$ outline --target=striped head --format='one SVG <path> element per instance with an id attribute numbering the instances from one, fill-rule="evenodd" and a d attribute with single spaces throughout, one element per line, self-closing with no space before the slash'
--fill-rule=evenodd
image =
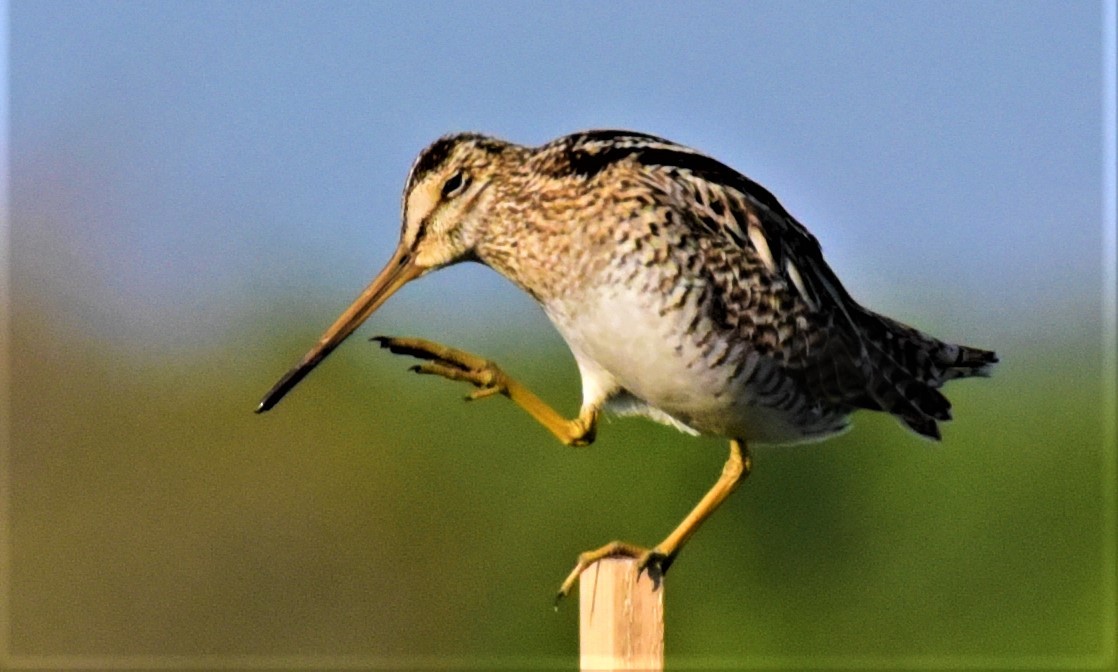
<path id="1" fill-rule="evenodd" d="M 425 149 L 413 163 L 406 182 L 402 200 L 402 227 L 398 254 L 404 254 L 424 272 L 470 258 L 477 241 L 484 233 L 485 216 L 488 209 L 487 190 L 502 167 L 502 157 L 521 148 L 506 142 L 475 133 L 462 133 L 442 137 Z"/>

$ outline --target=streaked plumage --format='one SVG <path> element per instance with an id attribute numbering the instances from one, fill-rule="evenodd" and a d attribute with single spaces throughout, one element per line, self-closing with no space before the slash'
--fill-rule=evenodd
<path id="1" fill-rule="evenodd" d="M 818 241 L 764 188 L 711 157 L 654 136 L 622 131 L 595 131 L 570 135 L 533 150 L 472 134 L 446 136 L 427 149 L 414 165 L 405 193 L 445 162 L 458 161 L 492 178 L 482 197 L 491 213 L 473 255 L 536 297 L 574 351 L 585 382 L 585 403 L 638 412 L 704 433 L 780 442 L 819 438 L 846 428 L 848 415 L 858 407 L 890 412 L 920 434 L 938 439 L 937 421 L 948 419 L 950 405 L 937 388 L 952 378 L 984 372 L 995 357 L 986 351 L 946 344 L 859 306 L 824 261 Z"/>
<path id="2" fill-rule="evenodd" d="M 848 293 L 823 258 L 818 241 L 767 190 L 721 162 L 668 140 L 635 132 L 602 130 L 571 134 L 534 149 L 469 132 L 442 137 L 424 150 L 413 164 L 404 190 L 401 244 L 389 265 L 293 370 L 266 395 L 258 410 L 267 410 L 400 286 L 433 270 L 462 261 L 480 261 L 508 278 L 540 303 L 573 352 L 583 380 L 583 404 L 579 418 L 567 421 L 488 361 L 416 339 L 381 339 L 387 348 L 427 360 L 418 370 L 474 383 L 480 397 L 496 392 L 507 395 L 567 444 L 590 443 L 601 409 L 644 415 L 686 431 L 731 438 L 731 456 L 720 482 L 676 531 L 641 559 L 665 569 L 689 535 L 749 471 L 748 443 L 814 441 L 844 430 L 855 409 L 883 410 L 924 436 L 939 439 L 938 421 L 950 419 L 950 404 L 938 388 L 955 378 L 986 374 L 996 358 L 993 352 L 946 343 L 862 307 Z M 636 547 L 614 544 L 584 556 L 563 591 L 589 561 L 611 553 L 636 554 Z"/>

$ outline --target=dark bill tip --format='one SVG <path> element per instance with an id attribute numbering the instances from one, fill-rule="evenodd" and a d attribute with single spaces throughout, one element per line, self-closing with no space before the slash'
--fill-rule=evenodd
<path id="1" fill-rule="evenodd" d="M 258 404 L 254 412 L 258 414 L 266 412 L 272 408 L 292 389 L 308 374 L 312 367 L 307 366 L 304 362 L 287 372 L 263 397 Z"/>

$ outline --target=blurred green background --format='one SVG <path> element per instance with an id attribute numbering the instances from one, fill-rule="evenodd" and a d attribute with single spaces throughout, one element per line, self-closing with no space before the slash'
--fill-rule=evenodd
<path id="1" fill-rule="evenodd" d="M 578 373 L 563 344 L 531 301 L 483 268 L 455 267 L 408 287 L 273 411 L 256 417 L 254 404 L 370 278 L 394 245 L 400 188 L 413 155 L 441 132 L 472 127 L 531 143 L 591 125 L 634 127 L 702 147 L 764 183 L 817 234 L 847 288 L 869 306 L 947 338 L 999 351 L 994 378 L 949 385 L 956 412 L 940 445 L 921 440 L 888 417 L 860 413 L 852 432 L 818 445 L 755 448 L 755 473 L 689 544 L 666 579 L 669 667 L 1088 668 L 1114 664 L 1114 408 L 1106 408 L 1103 308 L 1099 4 L 959 3 L 942 12 L 914 3 L 661 5 L 570 3 L 527 17 L 501 3 L 453 4 L 15 3 L 10 8 L 11 204 L 6 345 L 11 415 L 3 463 L 6 660 L 9 667 L 577 667 L 577 604 L 551 609 L 552 595 L 580 552 L 617 538 L 650 545 L 661 539 L 715 481 L 726 445 L 637 420 L 605 421 L 592 448 L 567 449 L 503 398 L 463 404 L 466 387 L 407 374 L 409 363 L 363 340 L 373 334 L 424 336 L 493 358 L 566 414 L 578 411 Z"/>
<path id="2" fill-rule="evenodd" d="M 552 612 L 550 598 L 578 552 L 617 537 L 655 544 L 715 480 L 726 448 L 639 421 L 607 422 L 591 449 L 565 449 L 503 399 L 464 404 L 459 386 L 406 374 L 404 363 L 361 341 L 350 343 L 278 408 L 262 418 L 248 412 L 259 393 L 315 335 L 312 318 L 256 328 L 233 342 L 257 342 L 254 351 L 221 347 L 183 361 L 137 360 L 133 353 L 42 321 L 36 304 L 18 300 L 14 316 L 12 496 L 12 637 L 19 654 L 165 654 L 352 655 L 414 663 L 417 655 L 487 665 L 504 660 L 575 664 L 577 609 L 571 602 Z M 994 379 L 953 385 L 957 416 L 938 446 L 915 437 L 888 418 L 862 414 L 853 432 L 816 446 L 755 449 L 755 473 L 689 545 L 666 581 L 669 663 L 743 665 L 831 661 L 1054 661 L 1086 666 L 1104 655 L 1114 604 L 1105 506 L 1114 498 L 1103 468 L 1115 455 L 1103 450 L 1098 341 L 1064 342 L 1056 352 L 1005 336 L 997 341 L 1004 360 Z M 496 355 L 544 396 L 573 413 L 578 393 L 576 369 L 554 336 L 513 329 L 492 340 L 482 333 L 454 333 L 454 343 Z"/>

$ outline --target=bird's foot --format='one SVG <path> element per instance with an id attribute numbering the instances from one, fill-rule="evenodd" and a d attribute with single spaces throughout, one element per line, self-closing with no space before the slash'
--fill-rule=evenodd
<path id="1" fill-rule="evenodd" d="M 426 375 L 438 375 L 451 380 L 468 382 L 478 388 L 467 396 L 467 400 L 474 400 L 498 394 L 508 394 L 508 380 L 505 374 L 492 362 L 481 357 L 419 338 L 402 338 L 378 336 L 371 339 L 395 354 L 407 355 L 427 361 L 409 368 L 414 372 Z"/>
<path id="2" fill-rule="evenodd" d="M 649 549 L 626 542 L 614 541 L 597 549 L 580 554 L 575 567 L 562 584 L 555 598 L 556 605 L 569 594 L 582 572 L 601 559 L 609 557 L 628 557 L 638 560 L 637 576 L 647 571 L 656 588 L 659 588 L 661 579 L 673 561 L 674 555 L 662 552 L 657 548 Z"/>

